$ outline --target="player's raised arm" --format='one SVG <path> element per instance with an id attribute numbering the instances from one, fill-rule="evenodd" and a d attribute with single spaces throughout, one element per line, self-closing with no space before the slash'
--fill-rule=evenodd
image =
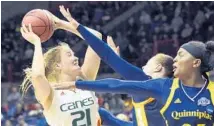
<path id="1" fill-rule="evenodd" d="M 87 49 L 85 56 L 84 62 L 81 68 L 82 72 L 83 75 L 85 79 L 90 80 L 95 80 L 100 66 L 100 58 L 93 50 L 90 46 Z M 68 31 L 69 31 L 75 34 L 81 38 L 84 39 L 76 29 L 74 29 L 72 25 L 68 22 L 60 19 L 54 15 L 50 12 L 46 10 L 44 11 L 52 18 L 54 22 L 54 26 L 55 30 L 58 29 L 62 29 Z M 92 29 L 89 29 L 92 34 L 93 34 L 100 39 L 102 39 L 102 34 Z M 93 69 L 90 68 L 94 67 L 93 68 Z M 91 62 L 92 61 L 94 62 Z"/>
<path id="2" fill-rule="evenodd" d="M 24 25 L 23 26 L 21 29 L 21 33 L 22 35 L 26 40 L 34 45 L 34 54 L 33 58 L 32 69 L 28 71 L 25 71 L 30 74 L 31 74 L 30 76 L 33 86 L 35 90 L 35 94 L 38 101 L 45 107 L 44 103 L 45 103 L 47 99 L 51 92 L 51 88 L 48 81 L 47 80 L 45 76 L 45 71 L 44 60 L 43 56 L 41 43 L 40 39 L 37 35 L 32 32 L 32 28 L 30 24 L 28 28 Z M 22 88 L 24 91 L 27 90 L 27 85 L 24 84 L 27 84 L 23 82 Z"/>
<path id="3" fill-rule="evenodd" d="M 138 80 L 145 80 L 149 79 L 147 75 L 140 69 L 132 65 L 124 60 L 118 56 L 114 52 L 106 43 L 95 36 L 83 26 L 79 24 L 76 20 L 72 18 L 68 9 L 66 11 L 64 7 L 65 6 L 60 6 L 60 10 L 61 12 L 64 16 L 70 23 L 73 27 L 73 28 L 78 30 L 78 31 L 88 43 L 95 51 L 105 63 L 106 63 L 118 73 L 122 75 L 125 79 Z"/>
<path id="4" fill-rule="evenodd" d="M 121 80 L 117 79 L 107 78 L 108 79 L 104 79 L 93 81 L 82 81 L 70 82 L 66 82 L 63 84 L 59 85 L 55 85 L 55 89 L 60 90 L 71 89 L 76 88 L 98 92 L 104 92 L 122 94 L 129 94 L 135 96 L 141 96 L 146 97 L 144 96 L 153 97 L 159 99 L 163 94 L 163 90 L 166 82 L 170 80 L 171 79 L 164 78 L 166 79 L 155 79 L 144 81 L 133 81 Z"/>
<path id="5" fill-rule="evenodd" d="M 100 59 L 91 47 L 89 46 L 86 52 L 84 62 L 82 66 L 82 71 L 83 73 L 86 77 L 86 79 L 91 80 L 95 80 L 95 79 L 97 75 L 100 64 Z M 76 30 L 78 29 L 73 28 L 73 26 L 68 22 L 60 19 L 54 15 L 50 12 L 46 10 L 44 11 L 49 15 L 50 15 L 54 22 L 54 26 L 55 30 L 57 29 L 61 29 L 69 31 L 75 34 L 81 38 L 84 39 L 81 34 Z M 95 30 L 91 29 L 87 27 L 84 27 L 88 30 L 94 35 L 100 39 L 102 39 L 102 34 L 99 32 Z M 114 50 L 114 47 L 115 45 L 112 46 L 112 41 L 110 47 Z M 65 10 L 60 11 L 64 14 L 66 13 Z M 117 47 L 117 50 L 114 51 L 117 51 L 118 49 Z M 93 69 L 90 68 L 94 67 L 93 68 Z M 92 61 L 94 62 L 91 62 Z"/>

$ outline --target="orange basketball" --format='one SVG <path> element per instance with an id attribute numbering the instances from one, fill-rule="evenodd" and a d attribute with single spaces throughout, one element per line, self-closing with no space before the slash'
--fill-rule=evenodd
<path id="1" fill-rule="evenodd" d="M 22 21 L 22 25 L 25 24 L 25 26 L 28 26 L 28 24 L 31 24 L 33 32 L 39 36 L 41 40 L 41 42 L 44 42 L 48 40 L 53 34 L 54 33 L 53 22 L 48 13 L 41 9 L 35 9 L 30 11 L 29 11 L 24 17 Z"/>

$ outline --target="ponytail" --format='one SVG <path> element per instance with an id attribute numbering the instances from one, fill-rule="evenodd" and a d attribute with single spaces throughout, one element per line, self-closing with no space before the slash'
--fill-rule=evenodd
<path id="1" fill-rule="evenodd" d="M 214 68 L 214 41 L 209 41 L 205 44 L 206 46 L 206 48 L 207 52 L 206 50 L 207 64 L 207 70 L 204 72 L 208 72 L 213 70 Z"/>

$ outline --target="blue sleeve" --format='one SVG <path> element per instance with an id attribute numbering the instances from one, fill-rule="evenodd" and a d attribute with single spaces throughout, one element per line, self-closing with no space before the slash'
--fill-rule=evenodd
<path id="1" fill-rule="evenodd" d="M 85 28 L 81 25 L 79 25 L 79 26 L 77 29 L 84 38 L 95 52 L 97 53 L 102 60 L 118 73 L 125 79 L 132 80 L 147 80 L 150 78 L 139 68 L 134 66 L 118 56 L 106 43 L 95 36 L 91 33 Z"/>
<path id="2" fill-rule="evenodd" d="M 165 83 L 167 79 L 154 79 L 146 81 L 127 81 L 115 79 L 101 79 L 103 80 L 91 81 L 76 81 L 76 87 L 82 89 L 94 91 L 99 92 L 117 93 L 122 94 L 129 94 L 135 96 L 148 96 L 156 98 L 160 98 L 163 94 L 164 84 Z"/>
<path id="3" fill-rule="evenodd" d="M 118 119 L 113 115 L 107 111 L 103 108 L 100 108 L 99 111 L 100 116 L 103 123 L 103 125 L 112 126 L 133 126 L 133 123 L 131 122 L 129 122 Z"/>

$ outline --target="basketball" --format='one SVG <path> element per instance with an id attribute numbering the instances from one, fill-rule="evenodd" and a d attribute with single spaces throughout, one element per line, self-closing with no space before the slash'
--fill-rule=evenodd
<path id="1" fill-rule="evenodd" d="M 41 9 L 36 9 L 29 11 L 24 17 L 22 21 L 22 25 L 23 25 L 25 24 L 26 28 L 29 24 L 31 24 L 33 32 L 39 36 L 41 40 L 41 42 L 45 42 L 46 41 L 53 35 L 54 31 L 53 26 L 53 22 L 48 13 Z"/>

